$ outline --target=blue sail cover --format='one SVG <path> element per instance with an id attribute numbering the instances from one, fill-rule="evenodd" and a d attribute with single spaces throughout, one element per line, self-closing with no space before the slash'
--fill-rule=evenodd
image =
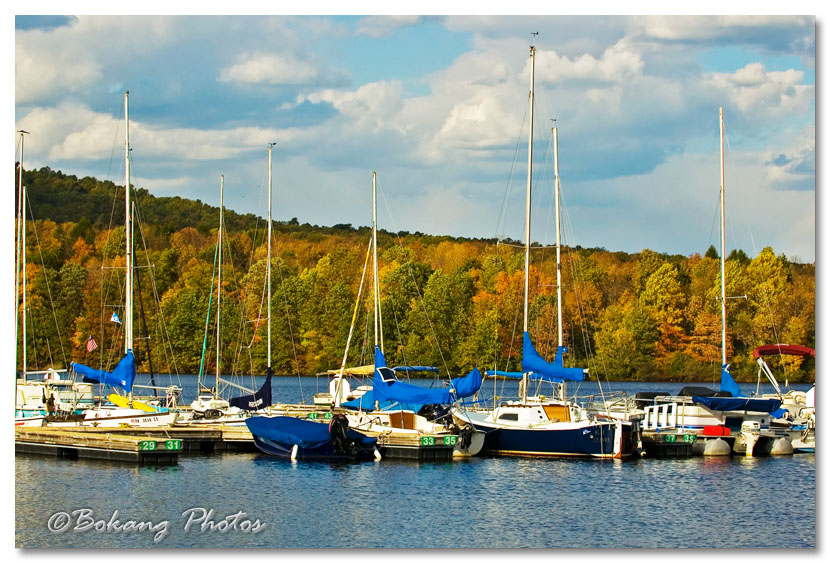
<path id="1" fill-rule="evenodd" d="M 478 392 L 482 384 L 482 375 L 476 366 L 467 376 L 452 379 L 451 390 L 454 390 L 455 395 L 459 398 L 464 398 L 469 397 Z"/>
<path id="2" fill-rule="evenodd" d="M 272 390 L 271 383 L 272 375 L 270 367 L 267 370 L 267 375 L 266 380 L 259 390 L 253 394 L 250 394 L 237 397 L 231 398 L 229 402 L 230 406 L 237 407 L 244 410 L 255 411 L 264 409 L 272 404 Z"/>
<path id="3" fill-rule="evenodd" d="M 435 388 L 429 389 L 402 382 L 394 378 L 394 372 L 386 366 L 384 355 L 376 345 L 375 350 L 375 367 L 373 381 L 373 396 L 376 401 L 395 401 L 401 403 L 436 404 L 450 404 L 450 390 L 445 388 Z"/>
<path id="4" fill-rule="evenodd" d="M 720 390 L 729 392 L 734 397 L 742 397 L 742 395 L 739 387 L 730 374 L 730 364 L 723 364 L 722 367 Z"/>
<path id="5" fill-rule="evenodd" d="M 108 372 L 104 370 L 97 370 L 84 365 L 73 362 L 71 365 L 74 371 L 83 375 L 85 380 L 90 380 L 94 382 L 98 382 L 125 389 L 128 393 L 132 391 L 133 382 L 136 374 L 135 361 L 132 351 L 128 351 L 126 355 L 121 359 L 112 372 Z"/>
<path id="6" fill-rule="evenodd" d="M 512 372 L 497 370 L 489 370 L 484 373 L 489 376 L 500 376 L 508 378 L 517 379 L 522 379 L 524 373 L 520 372 Z"/>
<path id="7" fill-rule="evenodd" d="M 539 379 L 552 382 L 575 381 L 580 381 L 584 379 L 584 372 L 582 368 L 565 368 L 563 365 L 563 353 L 568 351 L 566 347 L 558 347 L 556 357 L 553 363 L 545 361 L 538 353 L 533 345 L 528 332 L 524 332 L 523 341 L 522 371 L 527 372 L 532 372 L 531 379 Z"/>
<path id="8" fill-rule="evenodd" d="M 377 410 L 381 411 L 388 410 L 405 410 L 417 412 L 425 405 L 418 403 L 403 403 L 396 401 L 385 400 L 381 401 L 377 401 L 377 409 L 375 405 L 375 397 L 373 391 L 368 391 L 362 396 L 350 401 L 341 403 L 341 407 L 369 411 Z"/>
<path id="9" fill-rule="evenodd" d="M 724 411 L 744 411 L 772 413 L 778 410 L 781 404 L 781 400 L 777 399 L 764 399 L 740 397 L 710 397 L 692 396 L 693 403 L 699 404 L 713 410 Z"/>

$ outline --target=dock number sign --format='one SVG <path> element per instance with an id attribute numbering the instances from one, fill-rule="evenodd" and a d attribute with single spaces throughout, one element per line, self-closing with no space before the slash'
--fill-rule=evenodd
<path id="1" fill-rule="evenodd" d="M 174 451 L 182 450 L 182 444 L 181 440 L 166 440 L 162 442 L 158 442 L 153 440 L 148 440 L 139 442 L 139 451 L 155 451 L 159 450 Z"/>

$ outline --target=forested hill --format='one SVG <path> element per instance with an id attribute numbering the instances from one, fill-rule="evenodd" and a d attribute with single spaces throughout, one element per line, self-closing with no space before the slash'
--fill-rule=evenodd
<path id="1" fill-rule="evenodd" d="M 570 349 L 565 364 L 590 368 L 592 376 L 613 379 L 720 381 L 720 269 L 717 251 L 712 247 L 690 256 L 660 254 L 646 249 L 635 254 L 577 247 L 563 249 L 562 273 L 564 342 Z M 523 300 L 523 253 L 520 247 L 492 242 L 408 232 L 379 234 L 379 271 L 385 350 L 389 364 L 434 365 L 454 376 L 473 367 L 518 370 L 521 353 L 521 307 Z M 31 213 L 27 226 L 27 350 L 30 370 L 74 361 L 111 368 L 123 346 L 121 325 L 109 321 L 114 311 L 122 316 L 124 259 L 123 187 L 91 178 L 81 179 L 45 168 L 24 173 Z M 135 245 L 136 286 L 141 292 L 136 304 L 136 358 L 146 371 L 149 341 L 154 371 L 176 373 L 215 372 L 214 344 L 202 363 L 205 320 L 211 308 L 207 340 L 215 343 L 215 258 L 219 209 L 187 198 L 156 198 L 143 189 L 134 190 L 141 223 Z M 308 374 L 340 366 L 367 254 L 370 229 L 341 225 L 317 227 L 294 220 L 274 223 L 272 303 L 272 364 L 278 374 Z M 728 358 L 738 379 L 754 380 L 757 372 L 750 353 L 756 345 L 778 342 L 815 346 L 815 264 L 796 264 L 767 247 L 752 259 L 738 249 L 727 258 L 727 288 L 728 306 Z M 264 220 L 226 210 L 222 265 L 221 372 L 226 373 L 263 373 L 266 359 Z M 556 268 L 554 251 L 534 249 L 531 270 L 530 331 L 540 353 L 551 358 L 556 348 Z M 363 286 L 349 364 L 371 363 L 372 319 L 370 268 Z M 786 363 L 790 381 L 814 381 L 815 361 Z M 99 348 L 87 354 L 88 337 L 94 338 Z"/>
<path id="2" fill-rule="evenodd" d="M 83 217 L 95 228 L 99 229 L 123 222 L 123 186 L 89 177 L 79 178 L 45 167 L 38 170 L 24 171 L 24 184 L 29 192 L 28 196 L 31 208 L 37 210 L 37 218 L 47 218 L 58 223 L 78 222 Z M 202 233 L 207 233 L 216 228 L 219 218 L 219 208 L 202 202 L 178 197 L 156 197 L 143 188 L 134 188 L 133 196 L 141 212 L 141 220 L 157 228 L 161 233 L 169 235 L 186 227 L 192 227 Z M 350 224 L 338 224 L 331 227 L 301 224 L 295 217 L 288 221 L 275 220 L 273 228 L 283 233 L 303 233 L 307 235 L 353 234 L 359 231 L 368 233 L 368 228 L 356 229 Z M 262 224 L 263 219 L 250 213 L 244 215 L 226 208 L 224 214 L 225 227 L 230 231 L 253 230 Z M 466 241 L 471 239 L 428 235 L 418 232 L 417 236 L 434 243 L 445 240 Z"/>

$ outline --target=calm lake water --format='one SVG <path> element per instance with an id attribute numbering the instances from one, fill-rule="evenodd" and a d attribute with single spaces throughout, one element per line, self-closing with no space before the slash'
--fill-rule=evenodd
<path id="1" fill-rule="evenodd" d="M 182 455 L 177 466 L 161 468 L 16 455 L 16 515 L 15 542 L 18 547 L 79 548 L 147 547 L 420 548 L 432 547 L 451 548 L 535 547 L 542 548 L 810 548 L 816 546 L 815 455 L 806 453 L 787 457 L 606 460 L 554 460 L 483 458 L 441 463 L 385 461 L 335 465 L 305 462 L 291 463 L 257 454 Z M 297 401 L 327 386 L 325 379 L 274 378 L 274 400 Z M 677 391 L 683 384 L 610 384 L 610 391 Z M 116 530 L 115 520 L 122 526 L 130 521 L 145 522 L 147 530 Z M 594 381 L 581 384 L 580 396 L 597 392 Z M 196 388 L 192 376 L 181 377 L 184 388 Z M 482 394 L 492 396 L 492 383 L 483 389 Z M 516 393 L 514 384 L 498 395 Z M 69 531 L 49 531 L 68 525 Z"/>

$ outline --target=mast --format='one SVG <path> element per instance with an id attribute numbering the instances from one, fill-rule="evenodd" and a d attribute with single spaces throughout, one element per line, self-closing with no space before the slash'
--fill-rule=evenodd
<path id="1" fill-rule="evenodd" d="M 23 362 L 22 366 L 24 379 L 25 379 L 27 370 L 27 358 L 26 341 L 27 329 L 26 331 L 27 308 L 26 289 L 27 291 L 26 276 L 26 263 L 25 258 L 26 236 L 26 231 L 25 226 L 22 230 L 22 238 L 21 242 L 23 250 L 24 258 L 22 265 L 23 288 L 22 299 L 23 306 L 22 317 L 23 339 Z M 25 199 L 27 195 L 25 185 L 22 188 L 22 197 Z M 25 203 L 24 205 L 24 219 L 25 217 Z"/>
<path id="2" fill-rule="evenodd" d="M 20 313 L 19 302 L 20 298 L 21 268 L 21 263 L 23 266 L 23 272 L 24 298 L 23 302 L 24 310 L 23 325 L 23 356 L 24 360 L 23 375 L 25 380 L 26 364 L 25 296 L 25 235 L 25 189 L 22 178 L 23 172 L 23 155 L 24 135 L 29 133 L 23 130 L 19 130 L 20 142 L 20 159 L 18 165 L 18 203 L 16 267 L 16 278 L 15 311 L 16 318 L 15 327 L 15 342 L 17 347 L 18 337 L 18 330 L 20 322 Z M 17 354 L 15 354 L 15 395 L 17 387 Z"/>
<path id="3" fill-rule="evenodd" d="M 562 308 L 561 275 L 561 237 L 560 214 L 560 183 L 558 161 L 558 130 L 555 126 L 552 130 L 553 135 L 554 163 L 554 171 L 556 226 L 556 260 L 557 268 L 556 272 L 557 280 L 557 316 L 558 338 L 558 347 L 563 347 Z"/>
<path id="4" fill-rule="evenodd" d="M 726 338 L 726 301 L 725 278 L 725 254 L 726 250 L 725 243 L 725 176 L 724 153 L 724 132 L 723 107 L 719 107 L 720 136 L 720 153 L 721 207 L 721 306 L 722 328 L 722 365 L 726 364 L 727 351 Z"/>
<path id="5" fill-rule="evenodd" d="M 370 240 L 367 252 L 354 309 L 349 331 L 347 338 L 345 349 L 341 365 L 332 405 L 335 407 L 340 407 L 340 399 L 342 384 L 345 374 L 345 368 L 348 356 L 349 349 L 358 312 L 364 282 L 365 278 L 372 245 Z"/>
<path id="6" fill-rule="evenodd" d="M 214 399 L 218 399 L 220 372 L 220 322 L 221 318 L 220 313 L 221 289 L 222 253 L 223 214 L 224 175 L 220 175 L 220 212 L 218 242 L 218 272 L 217 295 L 216 341 L 216 381 L 213 393 Z"/>
<path id="7" fill-rule="evenodd" d="M 530 75 L 529 108 L 528 164 L 527 171 L 526 204 L 525 209 L 525 257 L 524 290 L 523 333 L 528 333 L 529 282 L 531 219 L 532 169 L 533 139 L 533 119 L 534 97 L 535 65 L 535 46 L 531 45 L 530 50 L 531 71 Z M 528 373 L 523 373 L 521 386 L 522 394 L 522 400 L 526 400 L 527 394 Z"/>
<path id="8" fill-rule="evenodd" d="M 382 324 L 380 318 L 380 306 L 379 285 L 378 272 L 377 249 L 377 209 L 376 186 L 376 172 L 372 172 L 372 201 L 373 207 L 372 230 L 373 266 L 374 290 L 374 329 L 375 347 L 379 346 L 382 353 L 383 347 Z"/>
<path id="9" fill-rule="evenodd" d="M 275 143 L 269 143 L 268 148 L 268 214 L 267 237 L 267 259 L 266 268 L 267 290 L 267 317 L 268 321 L 267 332 L 267 373 L 271 374 L 271 295 L 272 287 L 271 282 L 271 248 L 272 226 L 272 167 L 271 163 L 272 157 L 272 149 Z"/>
<path id="10" fill-rule="evenodd" d="M 126 91 L 124 97 L 125 119 L 125 230 L 126 247 L 125 302 L 125 354 L 131 352 L 133 345 L 133 321 L 132 317 L 133 301 L 132 289 L 133 285 L 132 225 L 131 214 L 130 179 L 130 152 L 129 129 L 129 112 L 128 105 L 129 91 Z"/>
<path id="11" fill-rule="evenodd" d="M 525 257 L 523 331 L 528 332 L 529 281 L 531 217 L 530 215 L 531 207 L 532 177 L 533 133 L 534 86 L 535 60 L 535 47 L 531 45 L 530 49 L 531 71 L 531 81 L 529 97 L 529 125 L 528 148 L 527 183 L 526 192 L 525 221 Z"/>

